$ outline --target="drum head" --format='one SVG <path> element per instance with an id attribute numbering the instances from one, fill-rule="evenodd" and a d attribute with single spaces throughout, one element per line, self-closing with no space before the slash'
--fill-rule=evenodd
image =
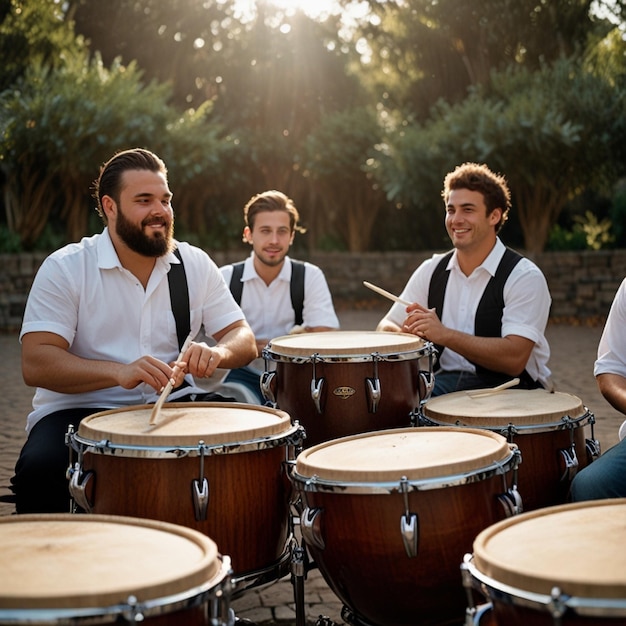
<path id="1" fill-rule="evenodd" d="M 140 603 L 207 586 L 217 575 L 221 568 L 216 545 L 212 540 L 195 530 L 155 521 L 116 516 L 50 514 L 46 515 L 24 515 L 0 518 L 0 609 L 74 609 L 90 607 L 109 607 L 127 603 L 129 596 L 134 595 Z"/>
<path id="2" fill-rule="evenodd" d="M 570 394 L 558 392 L 550 392 L 544 389 L 526 390 L 507 389 L 490 395 L 473 397 L 465 391 L 451 393 L 429 399 L 422 407 L 423 415 L 439 424 L 457 424 L 472 427 L 483 427 L 492 428 L 505 426 L 511 423 L 521 425 L 541 424 L 558 422 L 565 416 L 575 419 L 585 415 L 585 409 L 580 398 Z"/>
<path id="3" fill-rule="evenodd" d="M 403 476 L 410 480 L 428 479 L 474 471 L 496 462 L 503 462 L 512 454 L 505 438 L 490 431 L 455 428 L 434 427 L 430 428 L 410 428 L 379 431 L 324 442 L 301 452 L 296 459 L 296 472 L 301 476 L 349 482 L 381 482 L 396 481 Z"/>
<path id="4" fill-rule="evenodd" d="M 504 584 L 521 590 L 549 595 L 556 585 L 565 594 L 576 597 L 595 598 L 626 598 L 626 552 L 623 548 L 626 541 L 626 499 L 612 499 L 550 507 L 512 517 L 483 530 L 474 541 L 474 562 L 480 572 Z"/>
<path id="5" fill-rule="evenodd" d="M 142 405 L 96 413 L 83 419 L 78 427 L 78 435 L 88 440 L 96 441 L 107 440 L 119 445 L 170 446 L 197 446 L 199 440 L 203 440 L 206 445 L 216 445 L 234 442 L 248 441 L 282 434 L 291 427 L 290 417 L 286 412 L 266 407 L 229 402 L 225 403 L 164 403 L 155 425 L 149 424 L 153 405 Z"/>
<path id="6" fill-rule="evenodd" d="M 383 355 L 395 354 L 422 350 L 426 344 L 420 339 L 411 334 L 369 331 L 329 331 L 316 333 L 306 333 L 275 338 L 270 341 L 267 348 L 270 353 L 286 357 L 309 357 L 313 355 L 342 357 L 369 355 L 373 353 L 379 353 Z"/>

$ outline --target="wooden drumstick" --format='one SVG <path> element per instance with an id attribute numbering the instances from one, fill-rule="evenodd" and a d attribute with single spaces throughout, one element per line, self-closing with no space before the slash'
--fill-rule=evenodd
<path id="1" fill-rule="evenodd" d="M 172 390 L 174 382 L 174 378 L 179 371 L 177 365 L 173 369 L 173 375 L 168 382 L 161 393 L 159 399 L 155 404 L 151 413 L 149 424 L 153 425 L 156 423 L 158 415 L 167 397 Z M 177 361 L 180 361 L 190 345 L 194 336 L 191 332 L 184 343 L 178 356 Z"/>
<path id="2" fill-rule="evenodd" d="M 498 386 L 491 388 L 471 390 L 466 391 L 467 395 L 473 398 L 488 396 L 509 388 L 519 384 L 520 380 L 519 378 L 515 378 Z"/>
<path id="3" fill-rule="evenodd" d="M 399 303 L 405 306 L 409 306 L 411 303 L 367 281 L 363 281 L 364 286 L 395 302 Z"/>

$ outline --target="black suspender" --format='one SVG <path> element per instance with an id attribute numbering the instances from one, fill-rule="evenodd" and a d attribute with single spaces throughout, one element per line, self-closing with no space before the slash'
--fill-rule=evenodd
<path id="1" fill-rule="evenodd" d="M 514 268 L 523 257 L 511 249 L 507 247 L 495 273 L 486 286 L 476 311 L 474 332 L 476 336 L 493 337 L 501 336 L 504 301 L 503 291 L 507 280 Z M 429 308 L 435 308 L 439 319 L 442 319 L 443 302 L 450 272 L 446 269 L 453 252 L 444 255 L 433 272 L 429 286 L 428 301 Z M 501 375 L 475 364 L 478 375 L 484 378 L 492 378 L 495 384 L 506 378 Z M 522 380 L 520 386 L 530 388 L 538 386 L 525 371 L 519 376 Z M 439 353 L 439 358 L 444 350 L 444 346 L 435 346 Z"/>
<path id="2" fill-rule="evenodd" d="M 304 287 L 305 266 L 304 262 L 291 259 L 292 271 L 290 286 L 290 293 L 291 301 L 295 314 L 295 325 L 302 325 L 303 321 Z M 243 286 L 242 279 L 245 261 L 232 264 L 233 270 L 231 277 L 229 288 L 237 304 L 241 306 L 241 301 Z"/>
<path id="3" fill-rule="evenodd" d="M 184 265 L 178 247 L 173 252 L 181 262 L 179 264 L 171 263 L 168 278 L 172 311 L 175 318 L 179 349 L 182 349 L 183 344 L 190 332 L 190 313 L 188 285 Z"/>
<path id="4" fill-rule="evenodd" d="M 243 273 L 245 262 L 232 263 L 233 271 L 231 277 L 229 288 L 233 297 L 239 306 L 241 305 L 241 300 L 242 294 L 243 284 L 241 280 Z"/>
<path id="5" fill-rule="evenodd" d="M 303 321 L 304 286 L 305 266 L 304 262 L 292 260 L 292 274 L 290 284 L 290 291 L 291 301 L 295 314 L 295 325 L 302 325 Z"/>
<path id="6" fill-rule="evenodd" d="M 428 308 L 435 308 L 438 318 L 442 320 L 443 303 L 448 280 L 450 272 L 446 269 L 453 252 L 453 250 L 444 256 L 437 265 L 431 277 L 428 295 Z M 445 346 L 435 345 L 435 347 L 438 352 L 440 358 Z"/>

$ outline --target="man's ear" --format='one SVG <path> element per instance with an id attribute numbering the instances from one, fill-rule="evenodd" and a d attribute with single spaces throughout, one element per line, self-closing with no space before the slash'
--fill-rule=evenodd
<path id="1" fill-rule="evenodd" d="M 245 226 L 243 232 L 243 241 L 252 244 L 252 232 L 248 226 Z"/>
<path id="2" fill-rule="evenodd" d="M 102 209 L 108 220 L 109 219 L 116 215 L 117 209 L 117 205 L 111 196 L 104 195 L 101 200 Z"/>
<path id="3" fill-rule="evenodd" d="M 503 212 L 501 208 L 495 208 L 489 215 L 490 223 L 494 226 L 500 222 L 502 218 Z"/>

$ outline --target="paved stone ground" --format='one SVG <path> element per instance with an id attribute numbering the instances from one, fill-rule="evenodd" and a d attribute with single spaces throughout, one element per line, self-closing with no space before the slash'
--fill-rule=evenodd
<path id="1" fill-rule="evenodd" d="M 602 329 L 601 325 L 551 324 L 547 332 L 552 352 L 550 364 L 557 390 L 579 396 L 596 418 L 595 434 L 605 451 L 619 440 L 617 434 L 623 417 L 608 405 L 598 392 L 592 372 L 598 342 Z M 0 378 L 3 382 L 3 406 L 0 412 L 0 496 L 7 493 L 6 486 L 13 471 L 14 464 L 25 437 L 23 429 L 32 397 L 32 389 L 25 386 L 21 377 L 19 344 L 16 335 L 0 335 Z M 250 619 L 258 624 L 289 626 L 295 625 L 294 595 L 292 586 L 288 576 L 274 584 L 246 592 L 232 603 L 237 617 Z M 318 570 L 311 570 L 304 585 L 304 607 L 308 623 L 313 625 L 320 615 L 324 615 L 337 624 L 341 624 L 341 604 L 325 583 Z M 343 330 L 373 330 L 385 310 L 339 310 Z M 10 515 L 13 511 L 12 505 L 0 503 L 0 515 Z"/>

